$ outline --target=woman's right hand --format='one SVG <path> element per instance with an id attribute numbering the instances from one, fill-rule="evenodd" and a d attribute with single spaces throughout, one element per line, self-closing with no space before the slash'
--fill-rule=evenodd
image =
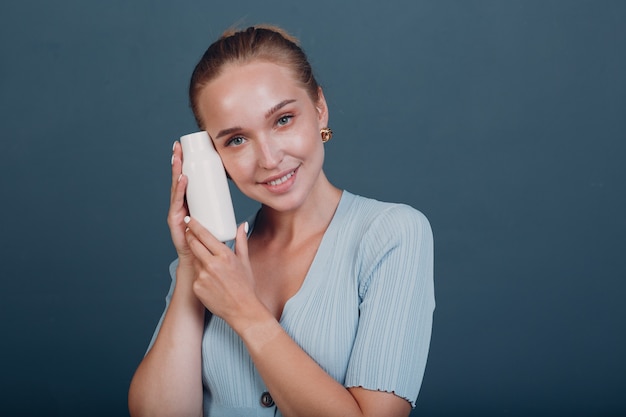
<path id="1" fill-rule="evenodd" d="M 179 265 L 185 265 L 192 266 L 194 261 L 194 256 L 187 242 L 185 235 L 185 231 L 187 226 L 184 222 L 184 218 L 189 215 L 188 207 L 185 201 L 185 194 L 188 181 L 187 177 L 182 174 L 182 148 L 180 142 L 176 141 L 173 146 L 173 153 L 171 162 L 172 178 L 170 205 L 167 220 L 173 242 L 179 258 Z"/>

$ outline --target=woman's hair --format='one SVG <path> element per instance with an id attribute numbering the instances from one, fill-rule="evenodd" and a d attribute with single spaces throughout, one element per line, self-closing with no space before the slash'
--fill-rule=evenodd
<path id="1" fill-rule="evenodd" d="M 198 124 L 202 129 L 202 123 L 198 111 L 198 97 L 204 86 L 221 74 L 225 67 L 230 64 L 244 64 L 254 61 L 265 61 L 285 66 L 293 72 L 295 79 L 301 83 L 313 102 L 317 102 L 319 95 L 319 87 L 304 51 L 300 48 L 298 40 L 279 27 L 266 25 L 260 25 L 241 30 L 232 29 L 225 32 L 218 40 L 211 44 L 196 66 L 191 77 L 189 91 L 190 105 Z"/>

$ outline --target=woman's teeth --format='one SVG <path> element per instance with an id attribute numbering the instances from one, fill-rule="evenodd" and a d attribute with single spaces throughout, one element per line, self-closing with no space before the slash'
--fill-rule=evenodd
<path id="1" fill-rule="evenodd" d="M 286 181 L 294 175 L 295 170 L 278 179 L 274 180 L 268 182 L 269 185 L 274 186 L 279 185 Z"/>

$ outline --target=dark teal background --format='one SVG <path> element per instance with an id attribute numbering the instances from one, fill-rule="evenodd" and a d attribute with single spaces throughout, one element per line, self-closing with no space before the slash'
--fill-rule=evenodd
<path id="1" fill-rule="evenodd" d="M 125 416 L 128 383 L 146 348 L 162 309 L 169 282 L 167 266 L 175 255 L 165 221 L 169 195 L 169 161 L 172 141 L 195 128 L 185 94 L 193 65 L 211 41 L 232 24 L 277 23 L 300 38 L 326 91 L 335 138 L 327 145 L 326 173 L 337 186 L 373 198 L 409 203 L 429 216 L 435 233 L 437 307 L 429 361 L 415 416 L 626 416 L 626 254 L 626 1 L 599 0 L 317 1 L 147 1 L 28 0 L 1 2 L 0 15 L 1 212 L 0 407 L 1 416 Z M 236 216 L 241 220 L 256 207 L 235 191 Z"/>

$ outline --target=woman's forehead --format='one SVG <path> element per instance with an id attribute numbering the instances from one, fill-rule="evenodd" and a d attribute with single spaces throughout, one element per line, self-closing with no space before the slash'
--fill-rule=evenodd
<path id="1" fill-rule="evenodd" d="M 289 69 L 281 65 L 265 62 L 253 62 L 241 65 L 232 65 L 225 69 L 220 75 L 203 87 L 200 95 L 199 106 L 202 113 L 209 109 L 213 112 L 218 111 L 239 111 L 243 108 L 251 108 L 264 113 L 277 104 L 285 100 L 301 100 L 307 96 L 307 92 L 299 82 L 294 78 Z"/>

